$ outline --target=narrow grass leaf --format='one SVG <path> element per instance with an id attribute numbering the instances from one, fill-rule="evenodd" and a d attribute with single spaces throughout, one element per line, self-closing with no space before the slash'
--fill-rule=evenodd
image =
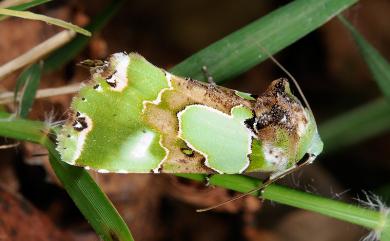
<path id="1" fill-rule="evenodd" d="M 44 145 L 48 148 L 50 155 L 50 162 L 57 176 L 63 184 L 65 189 L 81 212 L 89 222 L 96 232 L 103 240 L 112 241 L 132 241 L 134 240 L 128 227 L 120 215 L 105 194 L 101 191 L 99 187 L 86 171 L 81 168 L 69 165 L 61 161 L 53 143 L 49 141 Z"/>
<path id="2" fill-rule="evenodd" d="M 133 241 L 133 238 L 126 224 L 107 197 L 100 189 L 88 173 L 82 168 L 71 166 L 61 161 L 59 156 L 55 148 L 54 143 L 47 138 L 46 134 L 48 130 L 44 123 L 38 121 L 34 121 L 23 119 L 13 119 L 9 113 L 0 112 L 0 136 L 12 138 L 24 141 L 28 141 L 41 144 L 48 149 L 50 156 L 50 162 L 57 176 L 72 199 L 97 233 L 104 241 Z"/>
<path id="3" fill-rule="evenodd" d="M 383 98 L 381 98 L 347 112 L 332 119 L 320 124 L 319 129 L 321 137 L 324 142 L 325 152 L 331 152 L 357 143 L 390 130 L 390 103 Z"/>
<path id="4" fill-rule="evenodd" d="M 41 5 L 48 2 L 53 1 L 51 0 L 32 0 L 34 1 L 27 2 L 17 5 L 6 8 L 8 9 L 22 11 L 33 7 Z"/>
<path id="5" fill-rule="evenodd" d="M 38 64 L 34 64 L 24 70 L 21 74 L 17 80 L 14 95 L 14 101 L 16 102 L 19 97 L 18 115 L 23 118 L 26 118 L 31 108 L 34 101 L 37 90 L 40 82 L 41 76 L 41 68 Z"/>
<path id="6" fill-rule="evenodd" d="M 339 19 L 350 32 L 359 49 L 360 52 L 368 66 L 372 75 L 379 86 L 381 90 L 387 99 L 390 100 L 390 65 L 388 61 L 369 43 L 365 40 L 363 36 L 359 33 L 349 21 L 342 16 L 339 16 Z"/>
<path id="7" fill-rule="evenodd" d="M 44 72 L 51 72 L 58 69 L 64 65 L 72 60 L 81 50 L 85 48 L 90 39 L 90 38 L 84 36 L 78 35 L 71 41 L 62 47 L 55 51 L 46 58 L 44 64 Z M 120 8 L 120 7 L 126 0 L 113 0 L 110 4 L 101 11 L 97 16 L 93 18 L 90 24 L 84 28 L 91 32 L 96 32 L 103 28 L 107 22 L 111 19 Z"/>
<path id="8" fill-rule="evenodd" d="M 0 8 L 0 15 L 4 15 L 18 17 L 26 19 L 35 20 L 41 21 L 67 29 L 77 32 L 86 36 L 91 36 L 90 32 L 82 28 L 72 24 L 59 19 L 54 18 L 39 14 L 37 14 L 27 11 L 20 11 L 2 8 Z"/>
<path id="9" fill-rule="evenodd" d="M 273 54 L 283 49 L 322 25 L 336 15 L 356 2 L 358 0 L 296 0 L 274 11 L 218 41 L 188 58 L 184 61 L 176 66 L 171 71 L 174 73 L 194 78 L 200 80 L 205 80 L 203 72 L 201 70 L 202 66 L 207 66 L 209 72 L 218 83 L 238 75 L 258 64 L 268 58 L 267 52 Z"/>
<path id="10" fill-rule="evenodd" d="M 22 11 L 36 6 L 41 5 L 50 1 L 52 0 L 35 0 L 28 2 L 24 3 L 14 6 L 8 7 L 7 9 Z M 1 21 L 9 17 L 9 16 L 0 15 L 0 21 Z"/>
<path id="11" fill-rule="evenodd" d="M 263 196 L 265 199 L 277 202 L 283 204 L 315 212 L 341 220 L 359 225 L 371 229 L 376 229 L 380 225 L 382 225 L 383 214 L 378 211 L 376 211 L 335 200 L 292 189 L 281 185 L 272 184 L 264 191 Z M 261 181 L 251 177 L 240 175 L 221 175 L 217 174 L 208 178 L 208 182 L 209 184 L 229 189 L 240 192 L 247 192 L 261 185 Z M 206 176 L 199 174 L 175 174 L 178 176 L 197 181 L 204 182 L 206 181 Z M 257 194 L 252 194 L 256 196 Z"/>

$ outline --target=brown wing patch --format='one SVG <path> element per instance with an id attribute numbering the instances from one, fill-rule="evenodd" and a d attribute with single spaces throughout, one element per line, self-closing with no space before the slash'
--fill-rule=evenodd
<path id="1" fill-rule="evenodd" d="M 199 104 L 208 106 L 228 114 L 233 106 L 242 105 L 247 106 L 252 109 L 254 105 L 254 101 L 245 100 L 235 95 L 234 91 L 226 88 L 207 84 L 188 79 L 188 80 L 178 77 L 172 76 L 171 80 L 172 88 L 164 91 L 161 96 L 161 101 L 158 105 L 151 103 L 146 103 L 144 109 L 144 120 L 154 129 L 162 134 L 161 144 L 169 150 L 168 156 L 162 165 L 162 172 L 169 172 L 172 167 L 178 172 L 214 173 L 215 172 L 204 165 L 205 158 L 199 153 L 189 148 L 184 141 L 178 138 L 178 121 L 177 114 L 187 106 L 193 104 Z"/>

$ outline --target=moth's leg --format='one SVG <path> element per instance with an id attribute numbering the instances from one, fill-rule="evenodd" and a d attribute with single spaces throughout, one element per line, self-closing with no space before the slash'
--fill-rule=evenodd
<path id="1" fill-rule="evenodd" d="M 308 154 L 306 154 L 303 158 L 294 165 L 291 167 L 285 170 L 278 172 L 273 173 L 267 178 L 263 181 L 262 185 L 245 193 L 239 195 L 233 198 L 213 206 L 203 209 L 198 209 L 197 212 L 202 212 L 211 210 L 221 206 L 230 202 L 235 201 L 246 196 L 251 194 L 257 192 L 263 193 L 264 189 L 271 184 L 289 174 L 298 170 L 304 166 L 312 163 L 314 160 L 316 156 Z"/>
<path id="2" fill-rule="evenodd" d="M 216 84 L 212 76 L 209 72 L 207 66 L 203 65 L 205 66 L 202 66 L 202 71 L 208 83 L 215 86 Z"/>
<path id="3" fill-rule="evenodd" d="M 210 178 L 214 175 L 212 174 L 207 174 L 205 177 L 205 182 L 206 180 L 205 186 L 208 187 L 210 186 Z"/>
<path id="4" fill-rule="evenodd" d="M 30 156 L 33 157 L 44 157 L 49 155 L 49 153 L 34 153 Z"/>
<path id="5" fill-rule="evenodd" d="M 294 165 L 291 167 L 285 170 L 273 173 L 267 178 L 264 180 L 262 185 L 258 188 L 253 190 L 253 192 L 258 191 L 259 191 L 262 193 L 266 187 L 280 179 L 298 170 L 304 166 L 310 164 L 311 164 L 314 159 L 313 157 L 308 154 L 306 154 L 303 158 Z M 250 193 L 246 193 L 244 194 L 248 194 Z"/>

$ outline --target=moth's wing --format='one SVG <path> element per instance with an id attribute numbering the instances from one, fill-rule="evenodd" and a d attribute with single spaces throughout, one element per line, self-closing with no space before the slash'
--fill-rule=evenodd
<path id="1" fill-rule="evenodd" d="M 171 77 L 170 87 L 162 92 L 159 101 L 146 103 L 144 111 L 144 120 L 162 135 L 162 145 L 168 149 L 168 157 L 162 165 L 162 172 L 181 172 L 208 173 L 212 172 L 229 173 L 240 173 L 248 167 L 252 136 L 244 121 L 252 117 L 252 101 L 243 98 L 236 94 L 234 90 L 203 83 L 174 76 Z M 236 115 L 231 115 L 234 107 Z"/>
<path id="2" fill-rule="evenodd" d="M 188 147 L 184 141 L 178 137 L 178 124 L 177 113 L 186 106 L 192 104 L 201 104 L 209 106 L 228 114 L 232 106 L 240 103 L 241 98 L 234 94 L 234 91 L 217 87 L 211 87 L 207 85 L 173 76 L 161 69 L 151 64 L 138 54 L 129 54 L 119 53 L 113 55 L 105 65 L 95 69 L 90 80 L 73 99 L 71 107 L 71 116 L 59 134 L 57 148 L 63 161 L 73 165 L 82 166 L 103 172 L 141 172 L 204 173 L 214 172 L 204 165 L 205 157 Z"/>
<path id="3" fill-rule="evenodd" d="M 96 70 L 91 79 L 80 91 L 78 95 L 74 97 L 71 107 L 72 114 L 68 121 L 63 127 L 59 136 L 57 148 L 63 161 L 73 165 L 82 166 L 104 172 L 145 172 L 157 171 L 167 155 L 166 149 L 160 145 L 160 134 L 147 125 L 142 118 L 143 102 L 155 100 L 162 89 L 169 87 L 165 72 L 146 61 L 142 56 L 133 53 L 128 55 L 123 53 L 118 53 L 111 56 L 108 65 Z"/>

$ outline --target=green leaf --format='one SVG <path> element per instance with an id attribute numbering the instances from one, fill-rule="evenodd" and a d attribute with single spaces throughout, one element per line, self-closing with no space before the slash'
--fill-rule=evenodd
<path id="1" fill-rule="evenodd" d="M 7 8 L 8 9 L 21 11 L 37 6 L 41 5 L 48 2 L 53 1 L 51 0 L 35 0 L 28 2 L 19 4 L 19 5 L 12 6 Z"/>
<path id="2" fill-rule="evenodd" d="M 72 60 L 89 42 L 90 38 L 84 36 L 78 35 L 71 41 L 59 49 L 50 54 L 45 60 L 44 65 L 44 73 L 51 72 L 58 69 L 65 64 Z M 116 12 L 120 9 L 121 5 L 126 1 L 124 0 L 113 0 L 110 5 L 104 8 L 104 10 L 95 17 L 93 19 L 89 25 L 84 28 L 91 32 L 95 32 L 100 31 Z"/>
<path id="3" fill-rule="evenodd" d="M 295 207 L 317 212 L 324 215 L 342 220 L 376 230 L 384 235 L 383 236 L 388 233 L 390 227 L 386 226 L 389 221 L 386 212 L 382 212 L 360 207 L 355 205 L 344 203 L 340 201 L 322 197 L 308 193 L 288 188 L 284 186 L 273 184 L 266 189 L 262 195 L 265 199 Z M 260 181 L 251 177 L 239 175 L 214 175 L 208 178 L 208 184 L 223 187 L 240 192 L 247 192 L 261 185 Z M 178 176 L 205 183 L 206 179 L 205 175 L 189 174 L 175 174 Z M 254 193 L 255 197 L 260 194 Z M 388 239 L 380 239 L 383 240 L 390 240 Z"/>
<path id="4" fill-rule="evenodd" d="M 110 201 L 90 176 L 84 169 L 69 165 L 61 161 L 53 143 L 48 141 L 46 144 L 50 154 L 50 162 L 57 176 L 61 181 L 63 183 L 64 187 L 75 203 L 97 233 L 103 240 L 110 240 L 115 241 L 119 240 L 128 241 L 134 240 L 127 225 Z"/>
<path id="5" fill-rule="evenodd" d="M 339 19 L 350 32 L 357 45 L 359 48 L 360 52 L 368 66 L 375 80 L 379 86 L 381 90 L 387 99 L 390 100 L 390 65 L 382 55 L 372 46 L 367 42 L 364 38 L 354 27 L 350 22 L 343 17 L 339 15 Z"/>
<path id="6" fill-rule="evenodd" d="M 8 7 L 7 9 L 16 10 L 22 11 L 48 2 L 52 0 L 34 0 L 29 2 L 20 4 L 15 6 Z M 4 16 L 0 15 L 0 21 L 1 21 L 9 17 L 10 16 Z"/>
<path id="7" fill-rule="evenodd" d="M 133 239 L 129 230 L 126 224 L 107 197 L 100 189 L 88 173 L 82 168 L 71 166 L 61 161 L 52 141 L 49 140 L 45 134 L 48 127 L 41 122 L 22 119 L 10 119 L 9 113 L 0 112 L 0 136 L 8 137 L 38 143 L 43 145 L 48 149 L 50 156 L 50 162 L 56 174 L 64 186 L 69 195 L 97 233 L 103 240 L 110 241 L 132 241 Z"/>
<path id="8" fill-rule="evenodd" d="M 21 118 L 26 118 L 34 101 L 37 90 L 40 82 L 41 76 L 41 67 L 37 64 L 33 64 L 22 72 L 17 80 L 14 92 L 14 99 L 16 102 L 19 93 L 19 109 L 18 113 Z M 19 92 L 23 86 L 23 89 L 20 94 Z"/>
<path id="9" fill-rule="evenodd" d="M 39 14 L 37 14 L 27 11 L 20 11 L 2 8 L 0 8 L 0 14 L 3 15 L 18 17 L 27 19 L 43 21 L 44 22 L 54 25 L 77 32 L 86 36 L 91 36 L 90 32 L 82 28 L 72 24 L 59 19 L 54 18 Z"/>
<path id="10" fill-rule="evenodd" d="M 244 72 L 268 58 L 267 52 L 274 54 L 288 46 L 317 28 L 342 11 L 356 2 L 358 0 L 296 0 L 280 8 L 261 18 L 218 41 L 188 58 L 186 60 L 172 68 L 171 72 L 175 74 L 187 76 L 200 80 L 205 80 L 201 67 L 207 66 L 209 72 L 218 83 L 234 77 Z"/>
<path id="11" fill-rule="evenodd" d="M 324 152 L 331 152 L 339 149 L 343 147 L 347 147 L 374 136 L 390 130 L 390 104 L 383 98 L 369 103 L 347 112 L 323 123 L 320 125 L 319 130 L 321 136 L 325 144 Z"/>

